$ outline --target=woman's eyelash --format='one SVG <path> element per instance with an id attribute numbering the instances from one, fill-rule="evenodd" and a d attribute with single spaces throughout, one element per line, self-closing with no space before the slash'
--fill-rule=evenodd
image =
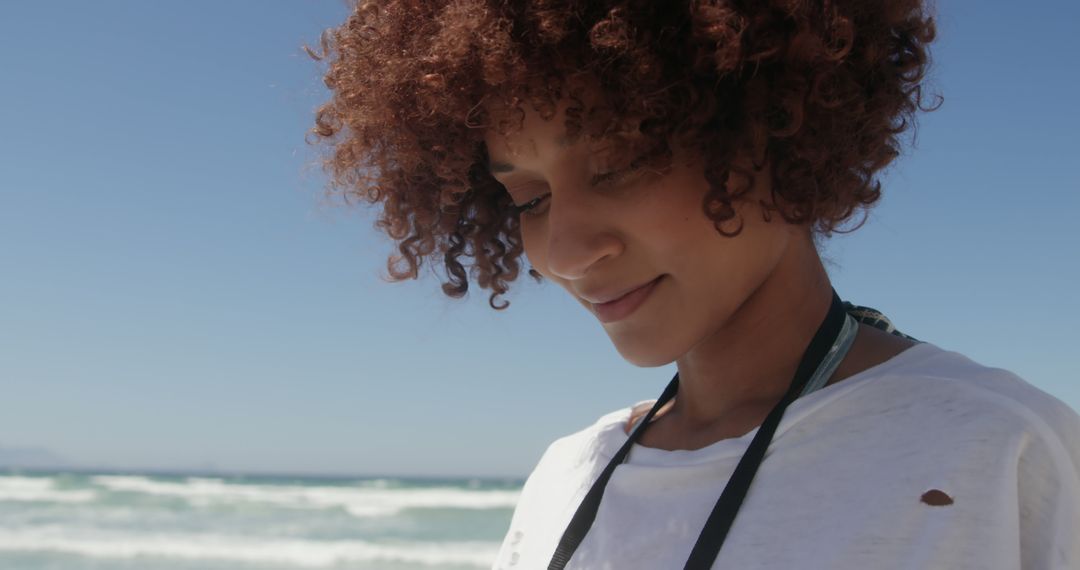
<path id="1" fill-rule="evenodd" d="M 647 161 L 647 156 L 639 156 L 630 162 L 628 166 L 622 169 L 612 171 L 596 175 L 592 177 L 591 182 L 594 185 L 606 182 L 632 174 L 642 169 Z"/>
<path id="2" fill-rule="evenodd" d="M 538 205 L 540 201 L 547 197 L 547 195 L 545 195 L 534 199 L 524 204 L 519 206 L 515 205 L 514 208 L 518 214 L 527 213 Z"/>
<path id="3" fill-rule="evenodd" d="M 594 185 L 607 182 L 629 172 L 632 169 L 627 169 L 625 170 L 613 171 L 596 175 L 592 177 L 590 182 Z"/>

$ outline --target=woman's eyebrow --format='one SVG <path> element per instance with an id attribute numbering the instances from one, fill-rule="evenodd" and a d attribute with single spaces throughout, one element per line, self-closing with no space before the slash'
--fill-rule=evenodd
<path id="1" fill-rule="evenodd" d="M 512 164 L 508 163 L 493 161 L 489 161 L 488 170 L 493 174 L 504 174 L 514 171 L 516 167 Z M 568 139 L 565 135 L 561 135 L 554 140 L 560 148 L 566 148 L 570 144 Z"/>
<path id="2" fill-rule="evenodd" d="M 493 174 L 498 174 L 511 172 L 515 170 L 514 165 L 508 163 L 496 162 L 489 162 L 488 169 Z"/>

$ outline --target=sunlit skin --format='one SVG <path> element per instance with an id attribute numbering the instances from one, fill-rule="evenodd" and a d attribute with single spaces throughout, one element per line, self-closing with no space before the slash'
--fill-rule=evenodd
<path id="1" fill-rule="evenodd" d="M 660 449 L 696 449 L 725 438 L 737 437 L 757 426 L 786 391 L 806 347 L 827 312 L 831 301 L 831 284 L 813 244 L 808 226 L 788 224 L 775 212 L 770 222 L 764 221 L 758 199 L 769 200 L 768 168 L 759 174 L 750 198 L 735 204 L 742 221 L 742 232 L 735 238 L 721 236 L 702 212 L 702 200 L 708 188 L 701 159 L 683 149 L 675 148 L 672 168 L 664 174 L 646 168 L 594 187 L 589 181 L 607 171 L 612 158 L 606 146 L 581 140 L 567 145 L 564 126 L 565 99 L 552 120 L 545 121 L 526 103 L 523 129 L 504 137 L 490 129 L 484 134 L 493 173 L 518 205 L 546 196 L 533 211 L 521 213 L 521 233 L 529 263 L 547 279 L 561 286 L 591 314 L 591 304 L 580 296 L 598 290 L 624 290 L 664 275 L 643 305 L 625 319 L 601 324 L 622 357 L 640 367 L 658 367 L 675 361 L 681 382 L 677 396 L 659 412 L 639 443 Z M 895 355 L 915 343 L 861 323 L 855 343 L 830 380 L 833 384 Z M 723 228 L 731 231 L 738 226 L 738 217 Z"/>

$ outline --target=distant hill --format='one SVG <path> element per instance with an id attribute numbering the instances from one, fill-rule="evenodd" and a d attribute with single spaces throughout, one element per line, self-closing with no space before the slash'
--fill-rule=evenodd
<path id="1" fill-rule="evenodd" d="M 74 467 L 74 463 L 45 448 L 32 446 L 8 446 L 0 445 L 0 467 L 17 468 L 57 469 Z"/>

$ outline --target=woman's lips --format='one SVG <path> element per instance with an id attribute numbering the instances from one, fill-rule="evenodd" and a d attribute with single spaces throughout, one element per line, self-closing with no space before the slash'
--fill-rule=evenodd
<path id="1" fill-rule="evenodd" d="M 590 303 L 594 312 L 601 322 L 613 322 L 627 317 L 641 305 L 649 296 L 655 287 L 664 276 L 663 275 L 641 287 L 632 291 L 617 299 L 606 303 Z"/>

